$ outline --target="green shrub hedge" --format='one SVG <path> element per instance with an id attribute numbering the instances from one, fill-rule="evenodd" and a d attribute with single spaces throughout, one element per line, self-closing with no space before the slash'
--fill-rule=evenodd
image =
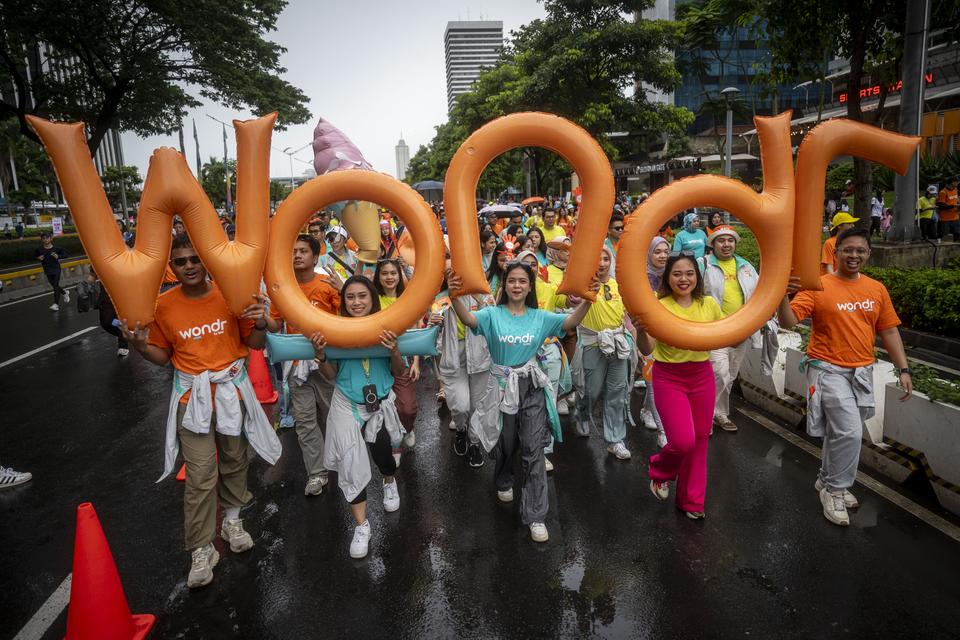
<path id="1" fill-rule="evenodd" d="M 41 245 L 37 238 L 24 238 L 19 240 L 13 240 L 0 242 L 0 267 L 6 268 L 20 266 L 25 268 L 39 265 L 34 256 L 34 252 Z M 54 239 L 54 245 L 63 248 L 67 253 L 69 258 L 85 255 L 83 247 L 77 234 L 65 234 Z"/>
<path id="2" fill-rule="evenodd" d="M 960 335 L 960 268 L 934 269 L 930 268 L 916 269 L 868 267 L 863 270 L 868 275 L 880 281 L 887 287 L 896 310 L 904 325 L 918 331 L 925 331 L 953 337 Z M 760 262 L 759 250 L 754 235 L 746 227 L 738 226 L 738 233 L 742 236 L 736 252 L 759 268 Z"/>
<path id="3" fill-rule="evenodd" d="M 884 283 L 889 292 L 896 311 L 905 325 L 915 330 L 931 332 L 948 336 L 960 336 L 960 269 L 925 269 L 879 268 L 866 267 L 864 273 Z"/>
<path id="4" fill-rule="evenodd" d="M 44 232 L 52 232 L 51 227 L 30 227 L 24 229 L 24 238 L 39 238 L 40 234 Z M 64 225 L 63 230 L 64 234 L 72 234 L 76 233 L 76 229 L 74 225 Z M 16 239 L 15 228 L 12 224 L 11 228 L 11 232 L 14 233 L 14 239 Z M 0 242 L 8 241 L 0 236 Z"/>

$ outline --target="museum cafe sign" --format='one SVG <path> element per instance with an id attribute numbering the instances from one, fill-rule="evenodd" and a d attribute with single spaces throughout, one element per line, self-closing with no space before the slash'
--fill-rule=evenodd
<path id="1" fill-rule="evenodd" d="M 698 156 L 697 158 L 689 158 L 675 159 L 657 163 L 623 167 L 615 169 L 614 173 L 616 177 L 621 177 L 651 173 L 656 173 L 682 169 L 694 169 L 699 170 L 701 167 L 701 160 Z"/>

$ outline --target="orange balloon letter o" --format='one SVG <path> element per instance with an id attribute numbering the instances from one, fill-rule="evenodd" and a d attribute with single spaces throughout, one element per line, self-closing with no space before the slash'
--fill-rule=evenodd
<path id="1" fill-rule="evenodd" d="M 583 187 L 582 207 L 577 227 L 577 242 L 573 244 L 567 270 L 557 292 L 595 299 L 588 289 L 597 266 L 615 199 L 614 181 L 609 161 L 599 144 L 581 127 L 557 115 L 531 112 L 507 115 L 488 123 L 476 131 L 463 142 L 452 159 L 445 178 L 444 197 L 453 268 L 463 280 L 463 294 L 489 293 L 489 287 L 482 269 L 476 203 L 476 189 L 482 171 L 497 156 L 508 150 L 519 147 L 543 147 L 560 155 L 571 164 Z"/>
<path id="2" fill-rule="evenodd" d="M 269 245 L 264 275 L 270 297 L 282 316 L 301 329 L 307 335 L 320 331 L 332 346 L 352 348 L 376 345 L 383 329 L 399 334 L 410 328 L 430 305 L 442 279 L 444 264 L 444 245 L 440 228 L 435 216 L 420 195 L 411 188 L 387 175 L 365 170 L 356 170 L 330 173 L 314 178 L 294 191 L 281 205 L 271 222 Z M 331 203 L 345 200 L 361 200 L 375 202 L 395 212 L 403 221 L 417 246 L 417 267 L 401 298 L 386 310 L 361 318 L 345 318 L 328 313 L 312 306 L 300 289 L 293 271 L 291 247 L 307 219 L 316 211 Z"/>
<path id="3" fill-rule="evenodd" d="M 764 172 L 764 191 L 759 195 L 741 182 L 717 176 L 696 176 L 675 182 L 657 191 L 630 216 L 618 251 L 617 280 L 625 305 L 631 314 L 639 318 L 650 335 L 670 345 L 686 349 L 704 351 L 741 343 L 763 325 L 772 315 L 783 296 L 790 273 L 794 202 L 794 182 L 789 131 L 790 111 L 774 117 L 755 119 L 761 143 Z M 663 223 L 679 211 L 706 204 L 732 212 L 753 230 L 760 247 L 762 267 L 758 287 L 747 304 L 731 316 L 715 322 L 701 323 L 680 319 L 664 308 L 651 290 L 645 276 L 649 244 Z"/>

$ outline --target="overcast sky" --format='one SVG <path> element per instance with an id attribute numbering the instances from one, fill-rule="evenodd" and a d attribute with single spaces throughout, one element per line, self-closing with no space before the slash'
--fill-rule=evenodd
<path id="1" fill-rule="evenodd" d="M 417 0 L 411 3 L 388 0 L 333 1 L 329 0 L 292 0 L 278 20 L 277 30 L 266 37 L 288 49 L 280 61 L 287 70 L 284 79 L 301 89 L 310 100 L 311 121 L 274 134 L 272 147 L 296 149 L 311 142 L 313 129 L 320 115 L 345 132 L 378 171 L 395 175 L 394 149 L 402 132 L 413 156 L 417 149 L 431 140 L 435 126 L 446 121 L 446 85 L 443 35 L 448 20 L 503 20 L 505 33 L 545 14 L 537 0 Z M 210 104 L 188 114 L 185 124 L 185 152 L 192 170 L 195 165 L 195 149 L 190 120 L 196 121 L 202 158 L 205 163 L 211 156 L 223 157 L 222 126 L 209 118 L 208 114 L 224 121 L 248 118 L 252 115 Z M 177 135 L 142 138 L 127 132 L 123 137 L 125 162 L 138 166 L 144 179 L 152 150 L 160 146 L 180 147 Z M 289 157 L 274 149 L 271 155 L 271 176 L 290 176 Z M 300 175 L 312 164 L 313 152 L 309 146 L 294 156 L 294 175 Z M 234 137 L 228 128 L 228 156 L 236 158 Z"/>

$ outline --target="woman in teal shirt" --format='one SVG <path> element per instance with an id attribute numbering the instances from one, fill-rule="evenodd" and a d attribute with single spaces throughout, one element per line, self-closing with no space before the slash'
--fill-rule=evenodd
<path id="1" fill-rule="evenodd" d="M 326 341 L 322 334 L 316 333 L 311 336 L 321 375 L 336 382 L 326 424 L 326 440 L 324 450 L 324 467 L 338 473 L 338 484 L 348 501 L 357 524 L 350 550 L 351 558 L 361 558 L 367 555 L 371 530 L 366 515 L 366 488 L 371 478 L 370 456 L 383 476 L 383 504 L 386 512 L 399 510 L 400 500 L 394 475 L 397 467 L 392 452 L 392 446 L 398 446 L 405 432 L 398 416 L 393 389 L 394 377 L 404 374 L 405 366 L 397 345 L 397 335 L 385 330 L 380 337 L 380 343 L 390 353 L 389 357 L 365 358 L 327 359 L 325 353 Z M 372 283 L 364 276 L 351 276 L 341 288 L 340 316 L 361 317 L 378 312 L 380 307 L 379 297 Z"/>
<path id="2" fill-rule="evenodd" d="M 693 252 L 696 259 L 702 258 L 705 254 L 707 243 L 707 238 L 705 232 L 700 228 L 700 219 L 698 213 L 689 213 L 684 216 L 683 223 L 683 229 L 677 233 L 674 242 L 673 251 L 677 252 L 682 251 L 689 251 Z"/>
<path id="3" fill-rule="evenodd" d="M 571 314 L 552 313 L 538 309 L 534 271 L 528 266 L 517 261 L 506 264 L 496 306 L 486 307 L 472 313 L 457 296 L 462 288 L 462 279 L 452 271 L 448 273 L 448 284 L 454 310 L 462 323 L 476 334 L 485 336 L 492 360 L 490 381 L 470 425 L 485 449 L 495 457 L 495 481 L 498 500 L 512 503 L 514 479 L 513 466 L 515 454 L 519 448 L 524 473 L 520 506 L 522 523 L 530 527 L 531 537 L 536 542 L 546 542 L 548 537 L 545 521 L 548 510 L 547 480 L 543 449 L 550 443 L 551 421 L 556 439 L 561 440 L 557 416 L 547 414 L 554 405 L 545 395 L 550 389 L 548 375 L 540 368 L 536 355 L 544 340 L 551 337 L 561 338 L 580 323 L 590 307 L 590 301 L 582 301 Z M 593 281 L 591 291 L 597 291 L 600 283 Z"/>

